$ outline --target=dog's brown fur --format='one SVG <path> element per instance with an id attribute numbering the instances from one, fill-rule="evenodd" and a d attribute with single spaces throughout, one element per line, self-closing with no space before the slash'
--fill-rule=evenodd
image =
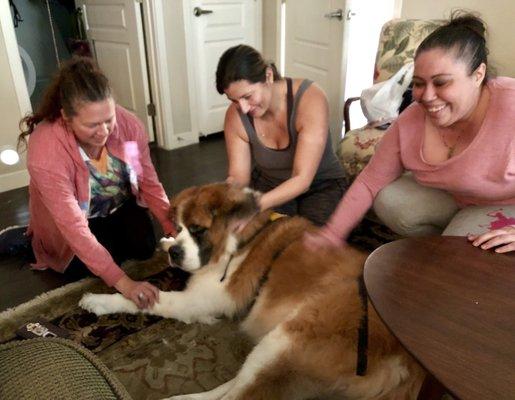
<path id="1" fill-rule="evenodd" d="M 236 400 L 259 399 L 303 399 L 325 396 L 341 399 L 415 399 L 425 373 L 389 332 L 369 302 L 368 365 L 365 376 L 356 376 L 358 329 L 364 314 L 359 294 L 359 281 L 367 254 L 350 246 L 310 251 L 303 244 L 303 233 L 317 228 L 301 217 L 283 218 L 270 223 L 270 212 L 258 212 L 255 193 L 221 183 L 185 190 L 172 200 L 173 215 L 183 230 L 183 240 L 193 243 L 188 227 L 192 224 L 205 228 L 202 238 L 210 247 L 209 261 L 195 272 L 184 292 L 160 292 L 160 303 L 147 312 L 188 321 L 196 319 L 204 321 L 215 313 L 231 316 L 238 315 L 242 318 L 241 328 L 254 339 L 256 345 L 234 380 L 221 387 L 222 395 L 209 392 L 196 395 L 195 399 L 232 399 Z M 208 305 L 197 300 L 207 293 L 214 297 Z M 241 233 L 235 234 L 234 227 L 241 227 L 241 221 L 248 222 Z M 236 234 L 238 246 L 230 248 Z M 181 246 L 181 232 L 174 246 Z M 212 309 L 214 303 L 221 308 Z"/>
<path id="2" fill-rule="evenodd" d="M 261 373 L 242 399 L 281 398 L 280 394 L 289 390 L 284 380 L 294 379 L 296 386 L 308 377 L 308 387 L 314 381 L 337 391 L 348 392 L 359 398 L 360 387 L 367 385 L 366 380 L 380 372 L 384 358 L 396 354 L 407 367 L 409 377 L 386 394 L 379 384 L 376 398 L 387 399 L 415 398 L 424 373 L 388 331 L 371 305 L 369 305 L 369 339 L 367 376 L 359 378 L 356 374 L 358 328 L 363 314 L 358 291 L 358 279 L 362 272 L 367 254 L 349 246 L 312 252 L 306 250 L 301 239 L 305 232 L 314 229 L 313 225 L 303 218 L 286 218 L 267 226 L 270 213 L 265 212 L 254 218 L 240 236 L 243 243 L 253 238 L 240 252 L 248 251 L 247 255 L 230 277 L 226 288 L 240 311 L 253 304 L 252 308 L 242 325 L 244 330 L 257 341 L 281 323 L 292 340 L 293 348 Z M 215 200 L 219 201 L 219 190 L 215 187 L 205 187 L 196 192 L 199 196 L 195 198 L 195 209 L 216 209 Z M 292 307 L 302 306 L 295 317 L 288 319 Z M 184 207 L 185 217 L 191 218 L 194 213 L 190 207 Z M 184 206 L 184 200 L 180 198 L 173 202 L 176 207 Z M 222 236 L 219 231 L 216 241 L 223 243 Z M 265 275 L 266 283 L 260 288 L 260 282 Z M 226 223 L 231 217 L 227 215 Z"/>

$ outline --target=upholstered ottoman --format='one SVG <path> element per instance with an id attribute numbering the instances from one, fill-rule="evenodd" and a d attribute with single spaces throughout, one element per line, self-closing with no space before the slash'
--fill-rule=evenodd
<path id="1" fill-rule="evenodd" d="M 102 363 L 98 358 L 89 351 L 69 340 L 48 338 L 38 338 L 12 342 L 0 346 L 0 399 L 5 400 L 84 400 L 131 399 L 129 394 L 112 373 Z"/>

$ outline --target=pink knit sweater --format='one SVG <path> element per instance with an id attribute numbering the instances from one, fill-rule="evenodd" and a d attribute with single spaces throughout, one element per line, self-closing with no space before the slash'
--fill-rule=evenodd
<path id="1" fill-rule="evenodd" d="M 416 102 L 401 114 L 394 124 L 388 129 L 369 163 L 348 190 L 325 228 L 327 236 L 345 239 L 371 206 L 375 197 L 380 190 L 397 178 L 406 170 L 412 171 L 415 180 L 422 185 L 442 189 L 453 195 L 460 207 L 471 205 L 492 205 L 515 204 L 515 78 L 498 77 L 487 82 L 491 92 L 490 103 L 482 126 L 470 145 L 462 152 L 446 161 L 438 164 L 430 164 L 423 159 L 422 150 L 424 133 L 425 113 L 422 107 Z"/>
<path id="2" fill-rule="evenodd" d="M 110 254 L 96 239 L 89 229 L 86 214 L 89 208 L 90 195 L 89 182 L 89 171 L 80 153 L 74 134 L 66 128 L 62 118 L 52 123 L 41 122 L 30 136 L 27 161 L 30 178 L 29 192 L 30 196 L 30 221 L 28 233 L 32 235 L 32 245 L 36 258 L 36 263 L 32 266 L 37 269 L 51 268 L 61 272 L 65 270 L 74 255 L 78 256 L 94 274 L 98 275 L 111 287 L 125 274 L 114 262 Z M 150 158 L 147 136 L 141 123 L 135 116 L 118 105 L 116 111 L 117 126 L 110 135 L 106 144 L 108 152 L 127 163 L 134 178 L 131 183 L 133 193 L 140 205 L 146 205 L 161 224 L 165 233 L 173 232 L 172 222 L 168 220 L 169 201 L 162 186 L 159 182 Z M 125 150 L 127 141 L 136 145 L 139 153 L 139 159 L 134 159 Z"/>

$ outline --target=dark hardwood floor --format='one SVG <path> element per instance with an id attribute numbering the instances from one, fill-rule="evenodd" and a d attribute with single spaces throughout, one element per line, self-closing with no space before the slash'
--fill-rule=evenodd
<path id="1" fill-rule="evenodd" d="M 194 145 L 170 151 L 155 149 L 151 151 L 153 161 L 166 193 L 170 196 L 188 187 L 218 181 L 225 179 L 227 164 L 223 138 L 222 134 L 215 134 L 202 139 L 198 145 Z M 0 257 L 0 311 L 10 308 L 27 301 L 42 293 L 70 282 L 69 278 L 52 270 L 40 271 L 32 271 L 27 261 L 19 257 Z M 22 188 L 0 193 L 0 230 L 9 226 L 27 224 L 29 219 L 28 200 L 28 188 Z M 160 234 L 158 227 L 156 232 Z"/>

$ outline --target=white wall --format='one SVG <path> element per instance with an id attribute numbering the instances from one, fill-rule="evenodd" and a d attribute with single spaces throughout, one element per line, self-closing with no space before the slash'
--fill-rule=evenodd
<path id="1" fill-rule="evenodd" d="M 498 75 L 502 75 L 515 77 L 515 26 L 513 16 L 515 13 L 515 1 L 511 0 L 462 0 L 458 1 L 454 0 L 440 0 L 436 1 L 418 0 L 403 0 L 401 15 L 402 18 L 412 18 L 429 19 L 448 18 L 452 10 L 457 8 L 470 10 L 479 12 L 481 17 L 487 24 L 488 35 L 487 39 L 490 52 L 490 64 L 497 69 Z"/>
<path id="2" fill-rule="evenodd" d="M 19 129 L 18 127 L 20 119 L 31 110 L 30 102 L 25 82 L 20 58 L 16 47 L 8 47 L 7 43 L 16 43 L 13 39 L 15 35 L 8 3 L 7 1 L 0 1 L 0 118 L 0 148 L 5 145 L 16 146 L 17 138 L 19 134 Z M 0 192 L 9 190 L 28 185 L 28 174 L 25 168 L 25 161 L 23 158 L 20 163 L 14 166 L 6 166 L 0 163 Z M 18 57 L 12 57 L 13 53 Z"/>

